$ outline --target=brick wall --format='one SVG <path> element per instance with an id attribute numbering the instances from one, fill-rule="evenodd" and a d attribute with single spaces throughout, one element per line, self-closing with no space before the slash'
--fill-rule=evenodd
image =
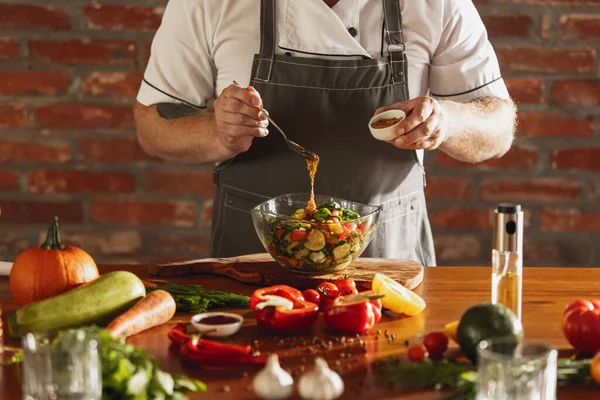
<path id="1" fill-rule="evenodd" d="M 73 0 L 58 2 L 13 0 L 0 2 L 0 254 L 0 259 L 11 260 L 22 250 L 38 243 L 48 221 L 55 215 L 60 216 L 64 241 L 85 247 L 98 261 L 144 261 L 167 256 L 207 256 L 213 191 L 210 167 L 173 165 L 148 157 L 136 143 L 132 110 L 154 31 L 160 23 L 165 0 L 93 1 Z M 526 209 L 526 256 L 528 265 L 600 265 L 600 252 L 594 249 L 600 242 L 600 150 L 598 120 L 600 113 L 600 79 L 597 53 L 600 49 L 600 0 L 476 0 L 498 54 L 509 89 L 520 105 L 520 134 L 513 150 L 503 158 L 473 166 L 460 163 L 440 153 L 428 156 L 429 184 L 427 194 L 440 265 L 488 264 L 491 233 L 490 209 L 501 200 L 519 201 Z"/>

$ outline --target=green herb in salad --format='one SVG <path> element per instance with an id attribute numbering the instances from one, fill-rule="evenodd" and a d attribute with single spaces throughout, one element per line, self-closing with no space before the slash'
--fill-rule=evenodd
<path id="1" fill-rule="evenodd" d="M 164 290 L 170 293 L 173 297 L 176 303 L 176 309 L 178 312 L 195 313 L 199 313 L 204 312 L 210 309 L 223 308 L 248 308 L 250 304 L 250 297 L 226 292 L 209 290 L 199 285 L 179 285 L 172 283 L 156 283 L 156 287 L 146 287 L 148 293 L 157 290 Z"/>
<path id="2" fill-rule="evenodd" d="M 102 400 L 123 399 L 187 399 L 185 392 L 206 392 L 206 387 L 203 382 L 183 375 L 171 374 L 159 369 L 156 359 L 143 350 L 131 344 L 125 343 L 125 338 L 113 339 L 108 331 L 96 326 L 87 326 L 81 328 L 58 331 L 52 342 L 53 346 L 69 347 L 74 345 L 73 341 L 93 338 L 98 342 L 98 346 L 102 369 Z M 22 349 L 13 356 L 13 361 L 17 363 L 22 361 Z"/>

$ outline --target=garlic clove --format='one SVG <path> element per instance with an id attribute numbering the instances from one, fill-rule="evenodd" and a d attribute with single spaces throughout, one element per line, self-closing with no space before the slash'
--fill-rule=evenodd
<path id="1" fill-rule="evenodd" d="M 332 400 L 341 396 L 344 391 L 344 383 L 341 377 L 334 371 L 330 369 L 326 361 L 321 357 L 315 358 L 315 368 L 311 371 L 304 374 L 300 379 L 298 386 L 298 391 L 302 399 L 307 400 Z"/>
<path id="2" fill-rule="evenodd" d="M 261 398 L 267 400 L 275 400 L 284 399 L 290 396 L 292 392 L 294 382 L 292 376 L 280 366 L 278 356 L 276 353 L 272 353 L 269 357 L 265 366 L 253 379 L 253 388 L 255 393 Z"/>

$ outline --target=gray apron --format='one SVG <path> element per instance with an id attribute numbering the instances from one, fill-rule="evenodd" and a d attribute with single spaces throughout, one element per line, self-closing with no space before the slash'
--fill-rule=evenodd
<path id="1" fill-rule="evenodd" d="M 315 181 L 315 192 L 356 202 L 382 205 L 378 229 L 362 257 L 402 258 L 418 261 L 427 266 L 434 266 L 436 262 L 431 231 L 427 215 L 424 193 L 425 173 L 415 151 L 400 149 L 372 137 L 368 128 L 368 121 L 378 107 L 409 99 L 407 76 L 407 61 L 402 40 L 399 0 L 383 0 L 387 48 L 383 58 L 337 60 L 293 57 L 275 54 L 276 39 L 275 0 L 261 0 L 261 52 L 254 57 L 250 83 L 261 95 L 265 108 L 291 139 L 317 153 L 320 159 Z M 216 189 L 214 204 L 211 249 L 211 257 L 225 257 L 266 251 L 257 237 L 249 211 L 259 203 L 278 195 L 310 191 L 310 182 L 305 160 L 287 148 L 280 134 L 270 127 L 270 133 L 267 137 L 254 139 L 250 150 L 218 165 L 213 173 Z"/>

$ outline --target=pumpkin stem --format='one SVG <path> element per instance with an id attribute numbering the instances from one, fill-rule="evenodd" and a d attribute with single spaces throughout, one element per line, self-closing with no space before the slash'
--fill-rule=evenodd
<path id="1" fill-rule="evenodd" d="M 58 226 L 58 217 L 55 216 L 53 220 L 50 223 L 46 240 L 42 244 L 40 247 L 47 250 L 52 249 L 58 249 L 62 250 L 65 246 L 61 243 L 60 238 Z"/>

